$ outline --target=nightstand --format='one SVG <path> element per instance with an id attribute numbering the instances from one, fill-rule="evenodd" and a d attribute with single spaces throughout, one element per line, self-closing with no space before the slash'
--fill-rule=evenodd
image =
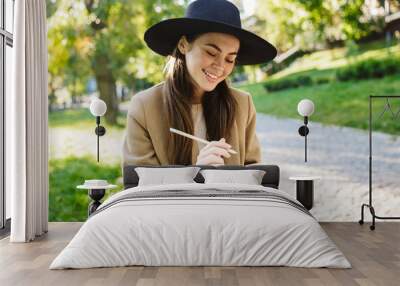
<path id="1" fill-rule="evenodd" d="M 101 204 L 100 200 L 103 198 L 107 189 L 112 189 L 117 187 L 116 185 L 112 185 L 107 183 L 107 181 L 103 180 L 86 180 L 84 185 L 80 185 L 76 187 L 79 189 L 87 189 L 89 197 L 92 199 L 88 207 L 88 216 L 90 216 Z"/>
<path id="2" fill-rule="evenodd" d="M 313 205 L 314 197 L 314 180 L 320 179 L 320 177 L 314 176 L 293 176 L 288 178 L 290 179 L 288 180 L 295 180 L 296 182 L 296 199 L 303 204 L 304 207 L 308 210 L 312 209 Z"/>

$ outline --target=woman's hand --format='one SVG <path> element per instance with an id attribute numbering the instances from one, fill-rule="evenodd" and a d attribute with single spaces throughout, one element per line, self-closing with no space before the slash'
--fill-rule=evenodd
<path id="1" fill-rule="evenodd" d="M 231 156 L 228 151 L 231 147 L 230 145 L 226 143 L 224 138 L 223 138 L 218 141 L 212 141 L 205 146 L 205 147 L 201 149 L 199 155 L 198 154 L 196 165 L 214 165 L 212 166 L 224 165 L 224 161 L 223 157 L 228 158 L 232 157 Z"/>

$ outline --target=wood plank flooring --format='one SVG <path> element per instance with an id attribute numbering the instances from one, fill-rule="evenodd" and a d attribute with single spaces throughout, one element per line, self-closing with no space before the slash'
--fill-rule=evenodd
<path id="1" fill-rule="evenodd" d="M 320 223 L 326 232 L 342 251 L 352 264 L 353 269 L 316 269 L 281 267 L 129 267 L 74 270 L 48 270 L 49 265 L 58 253 L 63 249 L 80 227 L 82 223 L 49 223 L 49 233 L 31 243 L 10 243 L 8 238 L 0 240 L 0 286 L 35 285 L 69 286 L 80 285 L 102 285 L 171 286 L 190 285 L 209 286 L 216 285 L 239 286 L 286 285 L 358 285 L 365 286 L 374 285 L 383 286 L 400 285 L 400 223 L 392 222 L 378 222 L 376 231 L 370 231 L 368 224 L 361 226 L 356 223 Z"/>

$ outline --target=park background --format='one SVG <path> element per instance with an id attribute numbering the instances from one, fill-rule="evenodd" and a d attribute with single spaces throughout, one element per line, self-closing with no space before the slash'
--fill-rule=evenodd
<path id="1" fill-rule="evenodd" d="M 361 204 L 368 201 L 368 95 L 400 95 L 400 0 L 238 0 L 234 2 L 241 11 L 243 27 L 267 39 L 278 48 L 278 56 L 273 62 L 254 66 L 236 67 L 230 78 L 232 86 L 251 92 L 257 111 L 257 133 L 262 145 L 263 163 L 279 165 L 281 169 L 281 189 L 294 195 L 294 182 L 287 179 L 293 175 L 316 175 L 322 178 L 315 183 L 315 201 L 312 213 L 321 221 L 355 221 L 359 219 Z M 75 0 L 47 0 L 49 97 L 50 170 L 49 221 L 84 221 L 87 216 L 88 197 L 86 191 L 74 188 L 86 179 L 105 179 L 120 186 L 114 192 L 122 190 L 121 165 L 121 148 L 128 102 L 134 94 L 163 80 L 164 58 L 152 52 L 144 43 L 143 35 L 147 27 L 163 19 L 182 16 L 190 0 Z M 390 99 L 390 109 L 373 122 L 374 154 L 374 202 L 378 215 L 400 215 L 400 139 L 400 100 Z M 107 102 L 108 110 L 102 122 L 108 131 L 100 140 L 100 163 L 96 161 L 95 119 L 87 109 L 91 100 L 98 97 Z M 308 162 L 304 163 L 304 139 L 296 132 L 303 122 L 297 111 L 297 103 L 304 98 L 311 99 L 315 105 L 315 112 L 310 118 L 308 144 Z M 387 102 L 378 100 L 374 106 L 373 115 L 378 118 Z"/>

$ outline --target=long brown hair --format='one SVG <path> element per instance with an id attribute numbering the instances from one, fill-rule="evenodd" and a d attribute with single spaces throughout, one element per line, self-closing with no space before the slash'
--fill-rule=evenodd
<path id="1" fill-rule="evenodd" d="M 166 65 L 166 87 L 164 96 L 166 101 L 169 126 L 190 134 L 194 134 L 194 125 L 191 112 L 191 107 L 192 97 L 194 93 L 194 83 L 187 69 L 184 55 L 176 46 Z M 228 82 L 225 80 L 218 84 L 214 90 L 209 92 L 205 92 L 202 98 L 203 113 L 205 118 L 207 133 L 207 140 L 213 141 L 217 141 L 223 138 L 229 140 L 230 136 L 230 132 L 234 123 L 235 114 L 237 109 L 237 104 L 229 89 Z M 193 140 L 170 132 L 168 155 L 170 164 L 185 165 L 191 165 Z M 187 35 L 186 38 L 189 43 L 193 42 L 199 35 Z"/>

